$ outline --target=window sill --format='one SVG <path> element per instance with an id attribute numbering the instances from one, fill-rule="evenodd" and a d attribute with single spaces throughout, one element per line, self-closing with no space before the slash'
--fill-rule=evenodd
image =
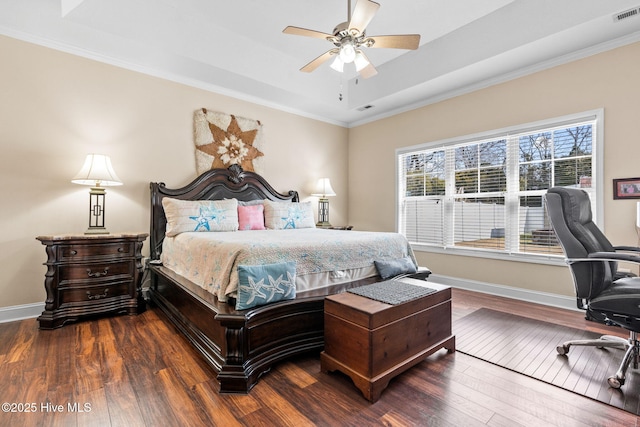
<path id="1" fill-rule="evenodd" d="M 472 250 L 456 247 L 445 248 L 417 243 L 411 243 L 413 250 L 417 252 L 425 252 L 458 256 L 462 256 L 491 259 L 506 261 L 517 262 L 562 266 L 566 266 L 565 260 L 564 256 L 556 255 L 536 255 L 520 253 L 507 253 L 488 250 L 476 249 Z"/>

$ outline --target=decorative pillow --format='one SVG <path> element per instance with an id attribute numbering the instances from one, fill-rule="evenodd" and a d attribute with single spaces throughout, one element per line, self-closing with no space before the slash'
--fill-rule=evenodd
<path id="1" fill-rule="evenodd" d="M 238 265 L 238 287 L 236 305 L 236 310 L 241 310 L 282 300 L 294 299 L 296 294 L 295 282 L 296 276 L 296 262 L 279 263 L 253 266 L 243 265 Z"/>
<path id="2" fill-rule="evenodd" d="M 412 274 L 417 272 L 416 265 L 411 257 L 407 256 L 408 257 L 392 260 L 374 261 L 375 266 L 382 279 L 385 280 L 401 274 Z"/>
<path id="3" fill-rule="evenodd" d="M 264 207 L 261 203 L 257 205 L 238 206 L 238 212 L 239 230 L 265 230 L 264 219 Z"/>
<path id="4" fill-rule="evenodd" d="M 313 209 L 311 202 L 276 202 L 265 200 L 264 205 L 265 224 L 268 229 L 287 229 L 310 228 L 315 228 Z"/>
<path id="5" fill-rule="evenodd" d="M 214 231 L 234 231 L 238 230 L 238 207 L 236 199 L 218 200 L 201 200 L 193 201 L 174 199 L 165 197 L 162 202 L 167 220 L 166 235 L 170 237 L 184 232 L 195 231 L 201 232 Z"/>

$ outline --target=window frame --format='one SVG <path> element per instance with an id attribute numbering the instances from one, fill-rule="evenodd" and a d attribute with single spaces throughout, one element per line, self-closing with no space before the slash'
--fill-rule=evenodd
<path id="1" fill-rule="evenodd" d="M 404 155 L 416 151 L 445 149 L 445 154 L 454 150 L 446 150 L 464 144 L 481 143 L 485 141 L 502 139 L 529 132 L 540 131 L 565 125 L 570 127 L 583 121 L 593 120 L 592 136 L 593 140 L 592 155 L 592 181 L 595 187 L 594 196 L 595 209 L 593 213 L 594 222 L 604 231 L 604 179 L 603 175 L 604 145 L 604 108 L 572 114 L 482 132 L 399 148 L 395 149 L 395 217 L 396 231 L 401 233 L 402 203 L 404 196 L 401 192 L 403 185 L 401 180 L 403 173 L 400 158 Z M 411 242 L 412 248 L 416 251 L 437 253 L 524 262 L 557 265 L 564 265 L 564 256 L 560 255 L 502 251 L 494 250 L 470 249 L 457 246 L 443 246 L 432 244 Z M 519 192 L 519 188 L 515 189 L 511 185 L 505 193 L 505 197 L 517 197 L 514 192 Z M 451 176 L 447 176 L 446 186 L 454 185 Z M 511 214 L 506 212 L 507 217 Z"/>

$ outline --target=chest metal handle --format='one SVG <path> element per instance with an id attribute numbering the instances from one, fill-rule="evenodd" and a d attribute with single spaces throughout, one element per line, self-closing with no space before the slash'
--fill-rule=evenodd
<path id="1" fill-rule="evenodd" d="M 87 296 L 89 300 L 97 300 L 102 298 L 106 298 L 108 295 L 108 289 L 105 289 L 103 293 L 101 294 L 91 294 L 90 290 L 86 292 Z"/>
<path id="2" fill-rule="evenodd" d="M 105 267 L 103 271 L 101 272 L 91 272 L 93 271 L 89 268 L 87 269 L 87 273 L 89 277 L 95 278 L 105 276 L 108 274 L 109 267 Z"/>

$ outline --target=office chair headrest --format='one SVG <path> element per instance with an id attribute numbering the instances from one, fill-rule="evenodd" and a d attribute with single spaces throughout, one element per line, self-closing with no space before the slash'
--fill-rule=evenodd
<path id="1" fill-rule="evenodd" d="M 574 188 L 554 187 L 548 190 L 548 192 L 558 194 L 561 198 L 566 220 L 569 224 L 573 221 L 582 224 L 586 224 L 592 222 L 592 216 L 590 200 L 588 194 L 583 190 Z"/>

